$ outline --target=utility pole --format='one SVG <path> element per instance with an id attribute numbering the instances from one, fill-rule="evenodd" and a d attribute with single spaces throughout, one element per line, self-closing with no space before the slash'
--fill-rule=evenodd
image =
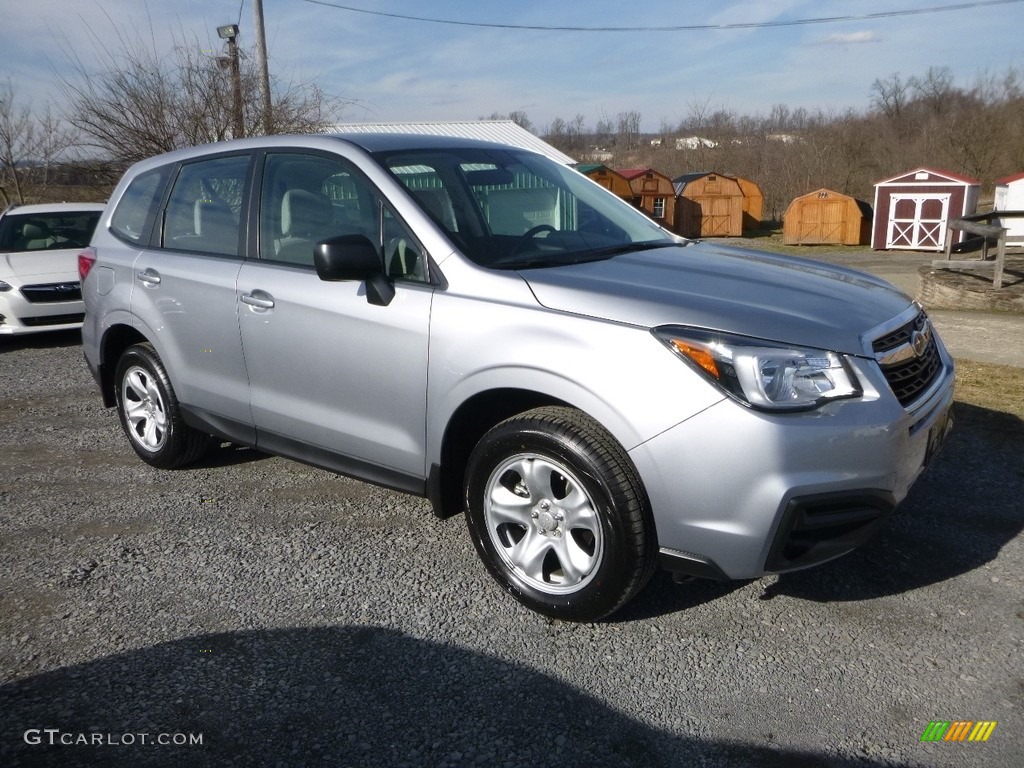
<path id="1" fill-rule="evenodd" d="M 217 30 L 219 37 L 227 41 L 229 54 L 228 58 L 231 73 L 233 96 L 233 138 L 244 138 L 244 125 L 239 53 L 236 41 L 239 30 L 237 25 L 232 24 L 218 27 Z"/>
<path id="2" fill-rule="evenodd" d="M 262 98 L 264 134 L 269 135 L 273 133 L 273 117 L 269 76 L 268 60 L 263 13 L 262 0 L 253 0 L 254 23 L 258 60 L 258 71 Z"/>

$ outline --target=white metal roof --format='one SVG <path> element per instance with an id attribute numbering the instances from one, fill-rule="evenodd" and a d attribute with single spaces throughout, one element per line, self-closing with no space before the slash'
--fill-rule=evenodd
<path id="1" fill-rule="evenodd" d="M 326 132 L 335 133 L 397 133 L 450 136 L 483 140 L 502 143 L 527 149 L 546 156 L 555 161 L 567 165 L 576 164 L 575 160 L 520 126 L 511 120 L 482 120 L 478 121 L 410 122 L 372 123 L 342 123 L 329 126 Z"/>

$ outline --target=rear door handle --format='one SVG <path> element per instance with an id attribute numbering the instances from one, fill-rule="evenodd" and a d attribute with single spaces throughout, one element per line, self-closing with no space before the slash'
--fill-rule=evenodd
<path id="1" fill-rule="evenodd" d="M 137 277 L 139 281 L 148 285 L 156 285 L 161 282 L 161 278 L 157 271 L 151 268 L 147 268 L 143 272 L 139 273 Z"/>
<path id="2" fill-rule="evenodd" d="M 241 295 L 241 301 L 250 306 L 261 309 L 272 309 L 275 305 L 273 298 L 270 294 L 260 290 L 255 290 L 250 293 L 245 293 Z"/>

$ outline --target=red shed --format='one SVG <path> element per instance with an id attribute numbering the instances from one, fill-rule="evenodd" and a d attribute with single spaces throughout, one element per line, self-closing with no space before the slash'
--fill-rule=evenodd
<path id="1" fill-rule="evenodd" d="M 980 182 L 951 172 L 920 168 L 880 182 L 875 185 L 874 218 L 871 241 L 872 249 L 901 249 L 943 251 L 946 243 L 948 220 L 976 213 Z M 963 233 L 957 231 L 953 233 L 955 243 L 963 239 Z"/>

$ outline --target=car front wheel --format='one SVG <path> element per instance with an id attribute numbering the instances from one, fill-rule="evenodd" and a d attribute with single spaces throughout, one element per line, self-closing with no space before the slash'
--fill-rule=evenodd
<path id="1" fill-rule="evenodd" d="M 543 407 L 520 414 L 496 425 L 483 437 L 470 456 L 466 485 L 466 515 L 473 542 L 491 574 L 525 606 L 551 617 L 576 621 L 597 621 L 619 608 L 643 587 L 655 567 L 656 545 L 648 502 L 636 472 L 624 450 L 601 426 L 580 411 L 563 407 Z"/>
<path id="2" fill-rule="evenodd" d="M 115 375 L 116 399 L 119 419 L 133 449 L 147 464 L 164 469 L 180 467 L 198 460 L 210 445 L 210 437 L 185 425 L 177 399 L 163 365 L 151 344 L 145 343 L 129 347 L 119 359 Z"/>

